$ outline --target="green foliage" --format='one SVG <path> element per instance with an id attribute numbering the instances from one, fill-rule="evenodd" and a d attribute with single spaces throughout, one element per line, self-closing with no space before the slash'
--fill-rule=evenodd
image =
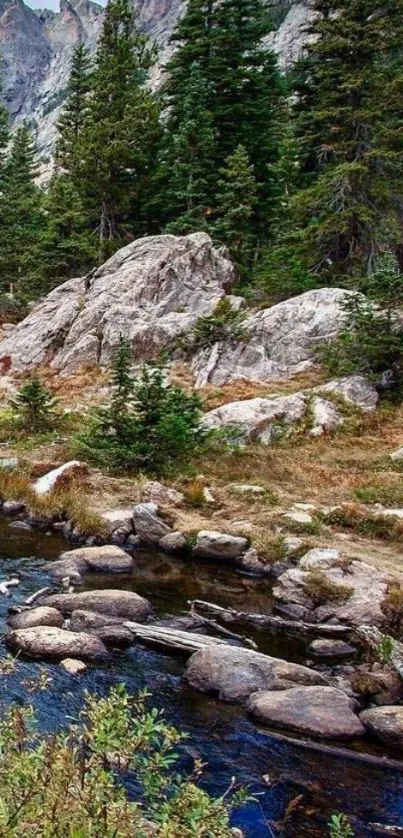
<path id="1" fill-rule="evenodd" d="M 15 414 L 17 425 L 21 425 L 26 433 L 30 434 L 54 427 L 56 420 L 56 415 L 55 410 L 57 402 L 49 391 L 45 388 L 37 377 L 29 378 L 15 396 L 8 401 Z"/>
<path id="2" fill-rule="evenodd" d="M 391 486 L 368 486 L 355 490 L 354 494 L 357 499 L 363 503 L 372 504 L 381 504 L 389 508 L 401 508 L 403 505 L 403 486 L 398 484 Z"/>
<path id="3" fill-rule="evenodd" d="M 88 124 L 90 110 L 89 105 L 91 82 L 90 70 L 91 66 L 88 50 L 85 45 L 81 43 L 74 49 L 71 62 L 70 75 L 67 87 L 67 97 L 57 125 L 58 135 L 55 152 L 55 162 L 57 174 L 61 172 L 70 177 L 72 182 L 78 186 L 83 173 L 83 148 L 85 132 Z"/>
<path id="4" fill-rule="evenodd" d="M 110 404 L 97 410 L 87 432 L 79 437 L 77 441 L 79 448 L 86 457 L 105 466 L 161 474 L 168 473 L 184 464 L 199 451 L 209 434 L 201 421 L 201 403 L 198 397 L 166 382 L 163 365 L 149 363 L 142 366 L 138 380 L 132 377 L 130 367 L 130 347 L 122 337 L 114 354 L 112 366 L 112 394 Z"/>
<path id="5" fill-rule="evenodd" d="M 217 838 L 231 838 L 229 818 L 231 807 L 245 800 L 245 795 L 213 799 L 197 786 L 201 767 L 197 762 L 192 776 L 184 777 L 175 773 L 176 747 L 183 737 L 176 729 L 166 723 L 157 710 L 147 708 L 144 694 L 134 701 L 130 699 L 123 686 L 113 687 L 106 698 L 98 699 L 87 694 L 84 709 L 76 723 L 52 736 L 44 736 L 37 730 L 35 713 L 31 707 L 13 706 L 0 720 L 0 832 L 7 838 L 25 834 L 46 838 L 56 835 L 68 835 L 77 838 L 134 838 L 145 838 L 150 832 L 158 838 L 198 838 L 203 835 L 213 835 Z M 130 801 L 121 779 L 129 772 L 135 776 L 141 802 Z"/>
<path id="6" fill-rule="evenodd" d="M 373 274 L 376 258 L 388 242 L 395 251 L 400 248 L 402 240 L 400 195 L 403 181 L 401 92 L 403 83 L 401 64 L 396 58 L 402 39 L 402 0 L 388 0 L 374 13 L 373 0 L 314 0 L 312 8 L 316 14 L 308 28 L 312 39 L 294 75 L 296 133 L 300 149 L 300 167 L 299 190 L 291 199 L 291 221 L 289 243 L 301 248 L 314 272 L 331 284 L 336 277 L 354 274 L 357 270 L 364 274 Z"/>
<path id="7" fill-rule="evenodd" d="M 346 375 L 358 373 L 367 376 L 384 389 L 389 389 L 399 395 L 403 384 L 403 328 L 397 311 L 390 307 L 380 308 L 359 294 L 354 294 L 346 298 L 344 305 L 347 317 L 345 324 L 335 340 L 319 352 L 320 359 L 331 375 Z"/>
<path id="8" fill-rule="evenodd" d="M 331 816 L 329 824 L 329 838 L 354 838 L 354 834 L 349 820 L 345 814 L 335 814 Z"/>
<path id="9" fill-rule="evenodd" d="M 254 218 L 257 201 L 258 185 L 255 178 L 253 167 L 250 163 L 248 154 L 244 146 L 239 145 L 227 159 L 217 186 L 216 211 L 218 218 L 213 230 L 217 238 L 227 246 L 241 277 L 247 277 L 248 268 L 251 266 L 256 245 L 256 235 L 254 227 Z"/>
<path id="10" fill-rule="evenodd" d="M 387 635 L 382 635 L 375 649 L 375 656 L 377 660 L 382 664 L 390 664 L 395 648 L 395 642 L 391 636 Z"/>
<path id="11" fill-rule="evenodd" d="M 194 326 L 192 334 L 178 341 L 180 347 L 187 352 L 193 352 L 197 350 L 212 347 L 215 343 L 222 341 L 235 341 L 242 340 L 245 334 L 243 325 L 244 319 L 244 312 L 233 310 L 229 298 L 223 298 L 217 305 L 213 313 L 199 318 Z"/>

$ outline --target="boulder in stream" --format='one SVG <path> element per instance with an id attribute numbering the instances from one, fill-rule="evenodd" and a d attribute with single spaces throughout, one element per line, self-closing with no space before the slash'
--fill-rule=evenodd
<path id="1" fill-rule="evenodd" d="M 68 673 L 72 675 L 76 675 L 81 674 L 87 670 L 87 667 L 85 663 L 79 660 L 72 658 L 65 658 L 59 663 Z"/>
<path id="2" fill-rule="evenodd" d="M 333 687 L 323 686 L 305 686 L 279 691 L 262 691 L 251 695 L 248 704 L 248 710 L 256 720 L 270 726 L 283 728 L 305 734 L 327 739 L 350 739 L 364 734 L 365 730 L 364 726 L 354 711 L 356 703 L 342 691 Z"/>
<path id="3" fill-rule="evenodd" d="M 78 609 L 72 612 L 69 622 L 69 629 L 76 632 L 88 632 L 96 635 L 108 646 L 125 647 L 134 643 L 132 632 L 123 625 L 124 619 L 88 610 Z"/>
<path id="4" fill-rule="evenodd" d="M 42 604 L 58 609 L 65 615 L 69 615 L 78 609 L 97 612 L 101 614 L 143 623 L 152 612 L 151 604 L 144 598 L 134 592 L 123 590 L 111 590 L 107 589 L 67 594 L 56 594 L 44 597 Z"/>
<path id="5" fill-rule="evenodd" d="M 39 606 L 13 615 L 8 619 L 8 626 L 13 629 L 23 629 L 42 626 L 62 627 L 63 621 L 63 616 L 58 610 L 52 607 L 43 606 Z"/>
<path id="6" fill-rule="evenodd" d="M 394 706 L 390 706 L 374 707 L 364 711 L 360 715 L 361 721 L 370 732 L 385 744 L 403 749 L 403 706 L 398 705 Z"/>
<path id="7" fill-rule="evenodd" d="M 190 685 L 201 692 L 215 694 L 224 701 L 241 702 L 248 698 L 251 694 L 260 690 L 284 690 L 297 684 L 308 685 L 326 685 L 327 682 L 323 675 L 306 667 L 251 651 L 229 646 L 203 648 L 192 655 L 185 671 L 185 678 Z"/>
<path id="8" fill-rule="evenodd" d="M 82 576 L 89 572 L 114 573 L 129 573 L 133 568 L 135 560 L 117 545 L 106 545 L 102 546 L 85 547 L 61 553 L 60 559 L 46 566 L 47 571 L 54 579 L 61 579 L 67 577 L 78 585 L 82 580 Z"/>
<path id="9" fill-rule="evenodd" d="M 153 503 L 141 503 L 136 505 L 133 511 L 133 519 L 135 531 L 139 537 L 141 542 L 148 544 L 158 544 L 162 538 L 172 532 L 172 528 L 168 524 L 161 515 L 157 505 Z"/>
<path id="10" fill-rule="evenodd" d="M 246 538 L 216 531 L 209 531 L 205 530 L 198 533 L 196 543 L 192 550 L 192 554 L 197 557 L 203 558 L 220 559 L 232 561 L 239 559 L 248 548 L 248 541 Z"/>
<path id="11" fill-rule="evenodd" d="M 38 626 L 30 628 L 13 630 L 6 635 L 5 641 L 8 648 L 15 653 L 21 653 L 29 657 L 37 659 L 57 659 L 61 660 L 67 657 L 96 661 L 106 660 L 108 656 L 107 649 L 99 638 L 93 635 L 85 633 L 74 633 L 58 627 L 42 626 Z"/>

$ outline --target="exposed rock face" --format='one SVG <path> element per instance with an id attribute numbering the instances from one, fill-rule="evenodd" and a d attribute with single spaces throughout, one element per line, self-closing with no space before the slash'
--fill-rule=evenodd
<path id="1" fill-rule="evenodd" d="M 6 636 L 6 644 L 13 652 L 20 652 L 32 658 L 47 659 L 63 659 L 67 657 L 83 658 L 96 661 L 106 659 L 108 655 L 107 649 L 98 637 L 85 633 L 74 633 L 57 627 L 37 626 L 36 627 L 16 630 L 9 632 Z"/>
<path id="2" fill-rule="evenodd" d="M 55 126 L 65 94 L 73 49 L 78 43 L 83 42 L 93 51 L 101 28 L 104 11 L 100 5 L 90 0 L 61 0 L 59 13 L 44 10 L 36 13 L 20 0 L 4 0 L 0 7 L 0 38 L 5 96 L 12 122 L 19 123 L 26 119 L 37 128 L 38 147 L 42 156 L 51 154 L 56 134 Z M 158 64 L 152 73 L 151 83 L 153 87 L 159 86 L 162 76 L 162 68 L 173 51 L 170 37 L 186 7 L 186 0 L 133 0 L 138 13 L 139 25 L 159 47 Z M 306 38 L 305 25 L 312 17 L 312 12 L 309 8 L 309 0 L 293 3 L 278 30 L 267 39 L 267 46 L 279 54 L 281 69 L 287 69 L 299 56 Z"/>
<path id="3" fill-rule="evenodd" d="M 212 246 L 211 240 L 206 234 L 198 233 L 186 237 L 156 236 L 140 239 L 121 249 L 98 270 L 88 285 L 84 278 L 70 280 L 57 288 L 0 344 L 0 357 L 10 356 L 13 368 L 21 371 L 46 362 L 66 374 L 84 365 L 108 362 L 122 332 L 132 343 L 134 359 L 140 361 L 154 357 L 165 347 L 171 346 L 178 335 L 188 331 L 200 316 L 212 313 L 234 281 L 234 268 L 228 258 Z"/>
<path id="4" fill-rule="evenodd" d="M 315 686 L 306 686 L 278 692 L 258 692 L 250 697 L 248 704 L 248 709 L 256 720 L 275 727 L 282 727 L 306 734 L 329 739 L 347 739 L 362 735 L 365 731 L 363 725 L 353 711 L 352 707 L 353 703 L 343 691 L 331 687 Z"/>
<path id="5" fill-rule="evenodd" d="M 67 615 L 78 609 L 94 611 L 111 616 L 139 622 L 145 621 L 152 611 L 150 603 L 145 599 L 133 592 L 114 590 L 100 590 L 69 594 L 56 594 L 44 598 L 43 604 L 53 607 Z"/>
<path id="6" fill-rule="evenodd" d="M 332 431 L 344 423 L 345 418 L 341 407 L 337 407 L 331 402 L 317 395 L 314 389 L 285 396 L 259 397 L 225 404 L 207 413 L 203 419 L 209 427 L 232 427 L 238 430 L 240 439 L 258 441 L 268 444 L 274 441 L 286 431 L 291 432 L 293 426 L 302 421 L 306 422 L 306 431 L 316 436 Z M 378 395 L 374 387 L 361 376 L 353 376 L 329 382 L 327 386 L 328 391 L 345 399 L 360 410 L 370 411 L 375 409 L 378 399 Z M 298 330 L 298 322 L 294 326 Z"/>
<path id="7" fill-rule="evenodd" d="M 403 749 L 403 706 L 386 706 L 369 709 L 360 714 L 360 718 L 365 727 L 379 739 L 386 744 Z"/>
<path id="8" fill-rule="evenodd" d="M 197 354 L 193 362 L 193 368 L 198 388 L 210 384 L 219 386 L 240 379 L 262 382 L 279 378 L 286 378 L 310 368 L 313 360 L 315 348 L 335 337 L 346 317 L 342 303 L 351 292 L 335 288 L 324 288 L 312 290 L 251 315 L 244 324 L 246 335 L 244 342 L 236 345 L 224 342 L 215 344 L 211 349 L 204 350 Z"/>
<path id="9" fill-rule="evenodd" d="M 187 666 L 185 675 L 187 682 L 193 687 L 201 692 L 218 694 L 219 698 L 226 701 L 243 701 L 254 692 L 261 690 L 284 690 L 297 684 L 308 685 L 325 685 L 326 681 L 322 675 L 305 667 L 257 653 L 229 647 L 207 647 L 193 654 Z"/>

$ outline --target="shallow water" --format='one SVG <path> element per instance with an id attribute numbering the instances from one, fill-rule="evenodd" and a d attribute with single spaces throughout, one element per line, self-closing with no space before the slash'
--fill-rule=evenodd
<path id="1" fill-rule="evenodd" d="M 225 791 L 234 776 L 256 796 L 256 802 L 250 803 L 234 816 L 234 824 L 241 826 L 247 837 L 323 838 L 328 834 L 326 825 L 331 813 L 343 811 L 351 816 L 357 838 L 378 835 L 368 826 L 373 821 L 403 826 L 403 773 L 312 752 L 276 739 L 267 732 L 257 729 L 238 707 L 229 706 L 192 691 L 182 683 L 183 659 L 137 647 L 114 655 L 112 665 L 91 667 L 81 678 L 73 679 L 56 665 L 45 665 L 53 680 L 49 689 L 41 693 L 29 694 L 23 682 L 40 670 L 37 663 L 21 662 L 15 674 L 0 679 L 0 702 L 3 707 L 13 701 L 36 704 L 42 730 L 57 730 L 81 709 L 83 690 L 104 694 L 115 683 L 125 681 L 130 693 L 146 686 L 153 694 L 153 704 L 163 708 L 168 719 L 190 735 L 181 748 L 181 767 L 189 769 L 195 755 L 208 764 L 204 778 L 205 785 L 214 794 Z M 114 579 L 97 575 L 87 578 L 85 588 L 117 587 L 131 589 L 150 598 L 158 614 L 179 614 L 186 610 L 188 599 L 200 598 L 245 610 L 266 613 L 271 609 L 270 587 L 267 581 L 254 580 L 234 573 L 233 569 L 206 563 L 175 559 L 154 552 L 140 551 L 136 554 L 136 569 L 130 577 Z M 0 521 L 0 579 L 19 573 L 22 582 L 11 599 L 0 597 L 0 622 L 3 627 L 9 605 L 24 598 L 47 582 L 45 559 L 54 559 L 66 545 L 60 538 L 9 529 L 8 521 Z M 305 658 L 304 643 L 280 639 L 260 630 L 254 637 L 261 651 L 303 662 Z M 278 825 L 288 810 L 289 815 L 281 833 Z M 7 654 L 2 646 L 1 655 Z"/>

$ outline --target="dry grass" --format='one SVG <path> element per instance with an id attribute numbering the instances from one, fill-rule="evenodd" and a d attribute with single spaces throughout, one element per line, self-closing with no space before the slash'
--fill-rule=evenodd
<path id="1" fill-rule="evenodd" d="M 326 381 L 323 372 L 316 368 L 291 379 L 281 379 L 262 384 L 241 380 L 219 387 L 215 387 L 210 385 L 200 390 L 205 410 L 211 410 L 233 401 L 241 401 L 258 397 L 272 397 L 276 395 L 286 395 L 318 386 Z"/>
<path id="2" fill-rule="evenodd" d="M 320 606 L 330 602 L 343 603 L 348 600 L 354 589 L 345 585 L 340 585 L 332 582 L 324 572 L 318 569 L 314 569 L 308 573 L 307 572 L 304 588 L 305 593 L 309 596 L 315 606 Z"/>

